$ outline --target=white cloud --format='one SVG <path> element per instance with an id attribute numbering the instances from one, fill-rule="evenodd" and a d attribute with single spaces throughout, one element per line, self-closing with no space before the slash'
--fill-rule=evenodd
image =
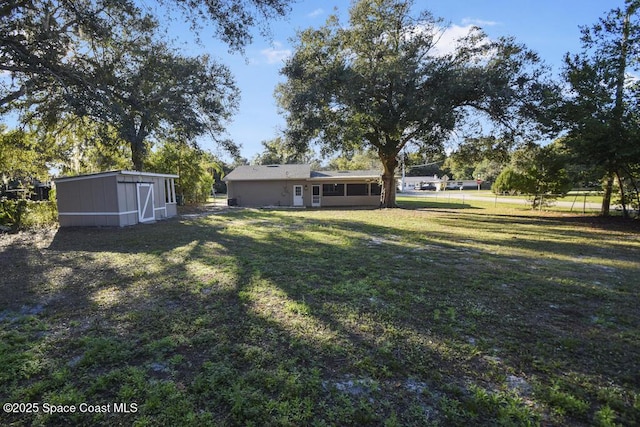
<path id="1" fill-rule="evenodd" d="M 307 17 L 312 18 L 320 16 L 324 14 L 324 10 L 322 8 L 318 8 L 308 14 L 307 13 Z"/>
<path id="2" fill-rule="evenodd" d="M 630 87 L 637 84 L 640 80 L 640 76 L 638 73 L 634 72 L 627 72 L 625 76 L 625 86 Z"/>
<path id="3" fill-rule="evenodd" d="M 468 17 L 462 19 L 462 25 L 467 26 L 471 25 L 481 27 L 486 27 L 495 26 L 499 25 L 499 23 L 495 21 L 491 21 L 473 18 L 468 18 Z"/>
<path id="4" fill-rule="evenodd" d="M 471 25 L 461 26 L 453 25 L 443 30 L 435 46 L 435 54 L 443 56 L 454 52 L 458 43 L 458 40 L 468 35 L 470 30 L 475 26 Z"/>
<path id="5" fill-rule="evenodd" d="M 460 40 L 468 36 L 477 27 L 473 25 L 467 25 L 463 26 L 457 25 L 452 25 L 445 28 L 434 26 L 427 24 L 419 24 L 406 32 L 405 37 L 409 38 L 418 37 L 433 38 L 434 45 L 430 53 L 434 56 L 444 56 L 455 52 Z"/>
<path id="6" fill-rule="evenodd" d="M 268 64 L 273 64 L 280 63 L 288 58 L 292 54 L 291 50 L 283 47 L 282 43 L 278 42 L 274 42 L 272 46 L 266 49 L 261 50 L 260 52 L 266 59 Z"/>

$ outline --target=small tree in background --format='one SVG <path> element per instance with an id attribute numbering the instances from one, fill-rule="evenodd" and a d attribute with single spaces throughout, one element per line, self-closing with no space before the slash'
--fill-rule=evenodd
<path id="1" fill-rule="evenodd" d="M 499 194 L 510 193 L 508 194 L 514 195 L 521 191 L 529 186 L 528 184 L 524 182 L 526 179 L 524 175 L 517 172 L 511 167 L 505 167 L 497 177 L 491 188 L 494 193 Z"/>
<path id="2" fill-rule="evenodd" d="M 480 138 L 468 138 L 458 146 L 456 150 L 451 153 L 444 164 L 450 171 L 454 178 L 459 180 L 466 179 L 474 179 L 480 177 L 486 181 L 493 181 L 504 167 L 508 164 L 510 157 L 510 148 L 511 144 L 506 140 L 493 137 L 482 137 Z"/>
<path id="3" fill-rule="evenodd" d="M 176 182 L 176 193 L 181 199 L 183 203 L 201 203 L 206 201 L 211 194 L 215 179 L 214 172 L 222 173 L 222 164 L 210 153 L 191 146 L 183 142 L 177 141 L 166 141 L 155 151 L 151 153 L 149 160 L 149 170 L 160 173 L 178 174 L 179 177 Z"/>
<path id="4" fill-rule="evenodd" d="M 14 180 L 25 180 L 38 179 L 44 181 L 48 180 L 48 163 L 52 160 L 53 156 L 52 150 L 47 145 L 42 143 L 34 132 L 19 130 L 8 130 L 4 125 L 0 125 L 0 176 L 3 181 Z"/>
<path id="5" fill-rule="evenodd" d="M 344 153 L 337 157 L 332 158 L 329 163 L 329 169 L 338 170 L 380 170 L 380 161 L 375 152 L 371 150 L 364 151 L 362 150 L 358 150 L 353 153 L 347 154 Z"/>
<path id="6" fill-rule="evenodd" d="M 518 193 L 527 195 L 534 209 L 562 197 L 571 189 L 572 185 L 567 172 L 564 158 L 559 151 L 557 144 L 541 147 L 534 144 L 527 144 L 513 153 L 510 165 L 500 173 L 492 187 L 493 193 L 500 193 L 507 192 L 513 194 Z"/>
<path id="7" fill-rule="evenodd" d="M 258 165 L 283 164 L 294 164 L 319 163 L 314 157 L 315 153 L 311 150 L 307 150 L 306 152 L 300 152 L 287 145 L 285 141 L 282 137 L 277 137 L 273 139 L 260 142 L 264 148 L 264 151 L 258 154 L 253 158 L 252 163 Z"/>
<path id="8" fill-rule="evenodd" d="M 100 123 L 87 117 L 80 117 L 73 114 L 64 114 L 55 127 L 49 128 L 42 126 L 38 126 L 37 137 L 56 154 L 51 163 L 52 169 L 58 170 L 61 175 L 73 175 L 106 171 L 111 170 L 131 170 L 132 166 L 130 144 L 118 137 L 117 130 L 108 125 Z"/>

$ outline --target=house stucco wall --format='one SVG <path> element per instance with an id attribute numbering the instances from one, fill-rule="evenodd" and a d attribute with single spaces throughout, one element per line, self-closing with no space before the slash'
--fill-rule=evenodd
<path id="1" fill-rule="evenodd" d="M 292 180 L 290 181 L 227 181 L 228 199 L 236 199 L 238 206 L 251 207 L 280 206 L 293 206 L 293 185 L 299 185 L 303 186 L 303 198 L 305 207 L 312 207 L 311 198 L 313 185 L 319 185 L 321 189 L 321 207 L 334 207 L 365 206 L 376 207 L 380 204 L 380 195 L 362 196 L 323 196 L 322 191 L 322 184 L 327 182 L 318 182 L 311 180 Z M 365 181 L 350 181 L 347 183 L 365 183 Z M 348 182 L 340 182 L 345 184 Z"/>
<path id="2" fill-rule="evenodd" d="M 380 202 L 380 196 L 322 196 L 321 201 L 321 206 L 324 207 L 365 206 L 375 207 L 379 206 Z"/>
<path id="3" fill-rule="evenodd" d="M 293 185 L 299 185 L 303 186 L 303 194 L 304 206 L 310 206 L 310 187 L 306 181 L 303 180 L 281 181 L 231 181 L 227 183 L 228 189 L 228 198 L 237 200 L 238 206 L 252 207 L 273 206 L 293 206 Z M 304 188 L 307 184 L 307 189 Z"/>

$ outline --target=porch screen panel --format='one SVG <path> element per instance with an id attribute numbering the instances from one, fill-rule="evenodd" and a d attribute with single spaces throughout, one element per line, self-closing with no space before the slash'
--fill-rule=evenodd
<path id="1" fill-rule="evenodd" d="M 344 184 L 323 184 L 323 190 L 322 192 L 323 196 L 344 196 L 345 194 L 344 188 Z"/>
<path id="2" fill-rule="evenodd" d="M 347 184 L 347 196 L 367 196 L 368 194 L 368 184 L 362 183 L 355 183 L 353 184 Z"/>

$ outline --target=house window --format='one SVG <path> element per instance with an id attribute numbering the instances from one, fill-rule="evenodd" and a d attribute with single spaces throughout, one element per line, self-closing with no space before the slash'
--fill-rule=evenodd
<path id="1" fill-rule="evenodd" d="M 345 195 L 344 190 L 344 184 L 323 184 L 323 196 L 343 196 Z"/>
<path id="2" fill-rule="evenodd" d="M 380 184 L 376 183 L 372 183 L 371 186 L 371 193 L 369 193 L 373 196 L 374 195 L 381 195 L 382 188 Z"/>
<path id="3" fill-rule="evenodd" d="M 364 183 L 360 184 L 347 184 L 347 196 L 367 196 L 368 194 L 368 184 Z"/>

